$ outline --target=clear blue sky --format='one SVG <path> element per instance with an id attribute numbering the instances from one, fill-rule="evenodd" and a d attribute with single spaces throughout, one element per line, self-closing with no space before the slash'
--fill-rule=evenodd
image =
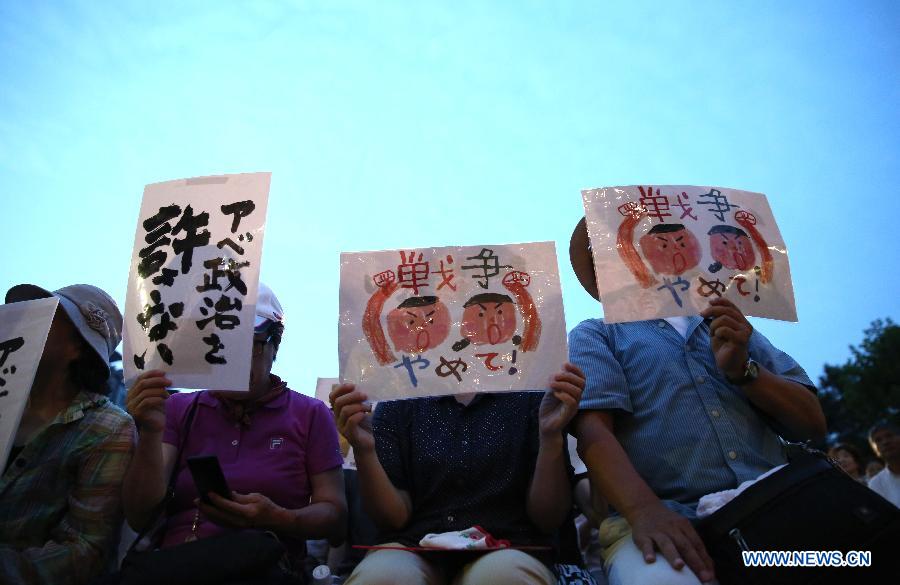
<path id="1" fill-rule="evenodd" d="M 146 183 L 198 175 L 269 170 L 273 172 L 262 275 L 281 298 L 289 319 L 277 369 L 297 390 L 312 393 L 316 376 L 337 376 L 338 254 L 343 250 L 555 240 L 560 254 L 568 328 L 602 310 L 577 284 L 566 255 L 570 231 L 582 213 L 580 188 L 638 183 L 720 185 L 767 193 L 789 250 L 800 321 L 797 325 L 754 319 L 754 324 L 817 377 L 824 363 L 843 363 L 871 319 L 900 316 L 897 225 L 900 207 L 900 5 L 894 1 L 818 1 L 801 2 L 299 2 L 3 2 L 0 6 L 0 222 L 0 289 L 26 281 L 53 288 L 77 282 L 97 283 L 124 305 L 127 274 L 142 189 Z"/>

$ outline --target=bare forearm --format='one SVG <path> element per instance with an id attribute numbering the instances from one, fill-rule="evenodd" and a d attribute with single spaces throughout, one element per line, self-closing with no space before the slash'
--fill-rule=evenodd
<path id="1" fill-rule="evenodd" d="M 277 533 L 301 539 L 327 539 L 334 544 L 338 544 L 343 541 L 346 535 L 346 510 L 331 502 L 317 502 L 300 509 L 282 509 L 273 525 L 265 527 Z"/>
<path id="2" fill-rule="evenodd" d="M 779 422 L 791 434 L 791 438 L 797 440 L 818 440 L 826 434 L 826 421 L 817 397 L 807 388 L 800 384 L 777 375 L 760 366 L 758 379 L 742 387 L 749 400 L 756 406 Z"/>
<path id="3" fill-rule="evenodd" d="M 577 422 L 579 455 L 587 466 L 591 484 L 599 493 L 605 501 L 610 503 L 615 509 L 627 519 L 638 510 L 650 506 L 660 505 L 660 501 L 634 468 L 624 450 L 609 429 L 596 423 L 590 425 L 582 418 L 586 415 L 579 415 Z M 605 516 L 606 510 L 595 510 L 601 517 Z"/>
<path id="4" fill-rule="evenodd" d="M 357 452 L 354 447 L 362 503 L 366 511 L 375 524 L 380 528 L 398 530 L 402 528 L 408 523 L 411 513 L 411 505 L 400 491 L 394 486 L 378 459 L 374 450 Z"/>
<path id="5" fill-rule="evenodd" d="M 123 480 L 123 506 L 126 518 L 130 526 L 137 531 L 145 528 L 146 524 L 153 520 L 152 513 L 157 504 L 164 498 L 166 487 L 165 468 L 162 448 L 161 433 L 141 433 L 134 455 Z"/>
<path id="6" fill-rule="evenodd" d="M 528 496 L 527 509 L 529 517 L 535 525 L 548 534 L 556 531 L 565 519 L 572 505 L 571 489 L 566 472 L 566 462 L 563 449 L 564 439 L 560 432 L 548 437 L 542 437 Z"/>

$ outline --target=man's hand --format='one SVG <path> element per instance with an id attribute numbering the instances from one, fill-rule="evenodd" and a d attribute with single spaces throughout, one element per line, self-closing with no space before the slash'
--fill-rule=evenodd
<path id="1" fill-rule="evenodd" d="M 578 407 L 585 384 L 585 376 L 577 366 L 566 362 L 562 371 L 555 375 L 541 403 L 539 413 L 539 423 L 541 435 L 547 436 L 560 434 L 566 426 L 578 412 Z"/>
<path id="2" fill-rule="evenodd" d="M 744 369 L 749 356 L 748 345 L 753 328 L 742 313 L 731 301 L 722 298 L 712 300 L 709 306 L 701 312 L 702 317 L 712 320 L 709 326 L 711 347 L 718 367 L 728 380 L 740 380 L 744 374 Z"/>
<path id="3" fill-rule="evenodd" d="M 127 411 L 134 419 L 139 431 L 145 431 L 153 433 L 160 433 L 164 430 L 166 417 L 165 412 L 165 402 L 169 396 L 166 388 L 171 385 L 171 381 L 165 377 L 165 372 L 158 370 L 151 370 L 140 375 L 127 393 L 125 406 Z"/>
<path id="4" fill-rule="evenodd" d="M 646 562 L 651 564 L 656 558 L 655 550 L 659 550 L 674 569 L 681 570 L 686 564 L 703 583 L 714 579 L 713 562 L 709 556 L 702 541 L 688 520 L 660 503 L 650 507 L 645 507 L 633 514 L 628 519 L 632 529 L 632 536 L 636 546 L 641 551 Z"/>
<path id="5" fill-rule="evenodd" d="M 198 499 L 198 506 L 203 515 L 211 521 L 223 527 L 236 528 L 255 528 L 277 531 L 281 529 L 285 521 L 286 510 L 275 504 L 267 497 L 259 493 L 241 494 L 232 491 L 232 500 L 228 500 L 213 492 L 208 492 L 208 496 L 213 505 L 206 503 Z"/>
<path id="6" fill-rule="evenodd" d="M 365 393 L 356 391 L 354 384 L 343 384 L 338 386 L 330 393 L 329 398 L 335 417 L 337 427 L 342 436 L 348 441 L 356 454 L 374 451 L 375 442 L 371 424 L 371 405 L 365 404 L 367 397 Z"/>

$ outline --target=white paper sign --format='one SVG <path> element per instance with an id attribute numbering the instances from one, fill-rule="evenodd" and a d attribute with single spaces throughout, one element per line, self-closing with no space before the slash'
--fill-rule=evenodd
<path id="1" fill-rule="evenodd" d="M 24 410 L 58 303 L 57 297 L 0 305 L 0 464 L 0 469 L 4 469 Z"/>
<path id="2" fill-rule="evenodd" d="M 340 383 L 338 378 L 327 378 L 319 377 L 316 384 L 315 397 L 325 403 L 325 404 L 330 406 L 329 397 L 330 393 L 334 387 Z"/>
<path id="3" fill-rule="evenodd" d="M 726 298 L 732 301 L 747 315 L 791 321 L 797 320 L 787 249 L 764 194 L 717 187 L 675 186 L 663 185 L 614 187 L 586 190 L 582 192 L 598 287 L 604 310 L 604 320 L 611 323 L 683 315 L 697 315 L 712 299 Z"/>
<path id="4" fill-rule="evenodd" d="M 208 389 L 246 391 L 249 385 L 253 327 L 270 179 L 270 173 L 254 173 L 184 179 L 148 185 L 145 189 L 135 239 L 126 298 L 123 359 L 126 383 L 130 384 L 142 371 L 164 369 L 176 388 Z"/>
<path id="5" fill-rule="evenodd" d="M 316 386 L 315 397 L 323 402 L 330 407 L 329 395 L 333 388 L 340 383 L 338 378 L 326 378 L 318 377 Z M 343 469 L 356 469 L 356 465 L 354 453 L 352 448 L 343 436 L 339 435 L 339 441 L 344 460 L 343 465 Z M 371 404 L 373 411 L 375 405 Z"/>
<path id="6" fill-rule="evenodd" d="M 567 342 L 556 253 L 553 242 L 433 248 L 341 254 L 339 353 L 341 382 L 354 382 L 372 401 L 483 391 L 546 390 L 550 376 L 559 371 L 567 357 Z"/>

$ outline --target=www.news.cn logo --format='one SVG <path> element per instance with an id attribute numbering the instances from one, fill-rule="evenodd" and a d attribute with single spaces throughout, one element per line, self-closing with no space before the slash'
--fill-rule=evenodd
<path id="1" fill-rule="evenodd" d="M 751 567 L 871 567 L 871 551 L 848 551 L 846 554 L 840 551 L 742 551 L 743 565 Z"/>

